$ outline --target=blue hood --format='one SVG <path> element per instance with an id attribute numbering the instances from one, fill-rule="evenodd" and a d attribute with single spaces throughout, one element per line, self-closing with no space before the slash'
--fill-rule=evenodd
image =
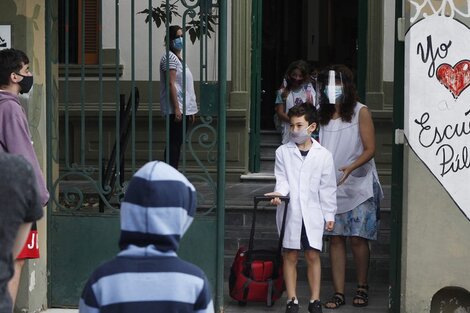
<path id="1" fill-rule="evenodd" d="M 130 246 L 143 247 L 152 246 L 162 252 L 177 251 L 181 238 L 192 222 L 196 211 L 196 190 L 183 174 L 164 162 L 154 161 L 148 163 L 136 172 L 130 182 L 121 205 L 121 235 L 119 245 L 122 251 Z"/>

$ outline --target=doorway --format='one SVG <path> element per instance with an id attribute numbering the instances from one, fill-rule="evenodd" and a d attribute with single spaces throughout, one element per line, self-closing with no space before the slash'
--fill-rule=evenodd
<path id="1" fill-rule="evenodd" d="M 365 103 L 365 87 L 367 68 L 367 54 L 369 47 L 367 41 L 370 2 L 363 0 L 342 1 L 338 0 L 301 0 L 297 1 L 277 0 L 264 1 L 258 0 L 253 3 L 262 3 L 262 8 L 258 14 L 262 18 L 259 26 L 261 46 L 254 34 L 254 51 L 259 46 L 259 63 L 253 62 L 254 67 L 260 70 L 259 86 L 252 91 L 260 95 L 260 99 L 252 102 L 252 106 L 259 108 L 259 116 L 255 116 L 260 125 L 250 134 L 250 139 L 260 151 L 250 150 L 250 171 L 262 173 L 265 178 L 274 171 L 265 171 L 267 161 L 274 163 L 274 154 L 265 152 L 271 142 L 267 142 L 261 137 L 276 131 L 273 119 L 276 93 L 282 82 L 286 69 L 291 62 L 300 59 L 307 61 L 312 69 L 320 69 L 331 64 L 344 64 L 353 70 L 360 101 Z M 387 312 L 389 297 L 390 274 L 391 264 L 395 259 L 391 260 L 389 250 L 391 238 L 390 233 L 391 222 L 390 182 L 385 179 L 381 184 L 386 185 L 386 197 L 382 204 L 382 217 L 378 240 L 371 243 L 371 264 L 369 270 L 371 289 L 378 293 L 371 298 L 371 304 L 377 308 L 377 312 Z M 348 256 L 348 266 L 346 272 L 346 280 L 349 285 L 348 293 L 354 290 L 355 272 L 351 265 L 352 257 Z M 326 283 L 325 296 L 329 296 L 332 288 L 328 285 L 331 280 L 331 273 L 327 260 L 323 278 Z M 387 129 L 389 121 L 382 118 L 376 126 L 381 131 Z M 256 167 L 256 160 L 262 160 L 262 164 Z M 353 293 L 346 296 L 352 299 Z M 254 122 L 250 126 L 257 126 Z M 280 144 L 276 141 L 276 147 Z"/>
<path id="2" fill-rule="evenodd" d="M 279 88 L 286 70 L 290 62 L 300 59 L 307 61 L 312 69 L 319 69 L 330 64 L 342 63 L 350 67 L 356 74 L 358 66 L 358 33 L 359 0 L 344 1 L 338 0 L 331 0 L 327 1 L 315 0 L 290 1 L 285 0 L 272 0 L 263 3 L 262 16 L 261 86 L 261 107 L 260 126 L 262 130 L 274 130 L 273 114 L 276 91 Z"/>

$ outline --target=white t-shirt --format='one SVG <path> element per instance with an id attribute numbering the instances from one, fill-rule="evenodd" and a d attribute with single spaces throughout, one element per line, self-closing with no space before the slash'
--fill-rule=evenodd
<path id="1" fill-rule="evenodd" d="M 183 112 L 183 103 L 184 97 L 186 94 L 186 115 L 195 115 L 198 111 L 194 87 L 194 83 L 192 74 L 187 64 L 183 65 L 179 59 L 171 50 L 169 53 L 169 70 L 176 70 L 176 91 L 180 110 Z M 167 104 L 166 73 L 167 68 L 166 53 L 162 57 L 160 63 L 160 99 L 161 111 L 163 115 L 174 114 L 174 109 L 170 102 Z M 183 66 L 186 70 L 186 77 L 185 93 L 183 90 Z"/>
<path id="2" fill-rule="evenodd" d="M 275 103 L 276 105 L 284 103 L 285 108 L 286 115 L 290 108 L 291 108 L 297 104 L 308 102 L 312 102 L 315 107 L 315 91 L 311 83 L 306 83 L 298 88 L 290 91 L 285 100 L 285 104 L 282 98 L 283 89 L 278 90 Z M 284 122 L 283 120 L 282 125 L 282 144 L 287 143 L 290 139 L 290 135 L 289 131 L 290 127 L 290 123 Z"/>

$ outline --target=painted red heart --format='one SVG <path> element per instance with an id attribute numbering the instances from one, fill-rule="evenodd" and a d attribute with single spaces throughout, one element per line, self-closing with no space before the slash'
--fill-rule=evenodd
<path id="1" fill-rule="evenodd" d="M 440 83 L 444 85 L 452 94 L 456 100 L 462 92 L 470 85 L 470 60 L 461 60 L 452 67 L 450 64 L 444 63 L 438 66 L 436 73 L 436 77 Z"/>

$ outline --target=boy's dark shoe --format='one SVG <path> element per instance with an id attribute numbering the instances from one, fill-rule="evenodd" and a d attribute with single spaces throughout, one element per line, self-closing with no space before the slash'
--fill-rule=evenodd
<path id="1" fill-rule="evenodd" d="M 299 304 L 294 303 L 295 298 L 292 298 L 287 304 L 285 313 L 298 313 L 299 311 Z"/>
<path id="2" fill-rule="evenodd" d="M 310 302 L 308 308 L 308 312 L 311 313 L 322 313 L 322 306 L 320 301 L 318 300 L 313 301 L 315 302 Z"/>

